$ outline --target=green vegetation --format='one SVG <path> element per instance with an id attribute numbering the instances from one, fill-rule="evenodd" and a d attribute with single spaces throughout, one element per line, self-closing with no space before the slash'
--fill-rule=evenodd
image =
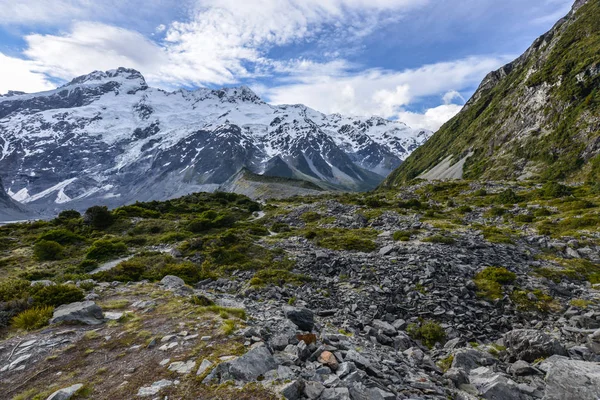
<path id="1" fill-rule="evenodd" d="M 48 261 L 59 260 L 63 257 L 64 247 L 58 243 L 54 241 L 45 240 L 41 240 L 34 245 L 34 255 L 37 260 L 44 261 Z"/>
<path id="2" fill-rule="evenodd" d="M 107 207 L 103 206 L 94 206 L 87 209 L 83 217 L 83 220 L 85 224 L 89 225 L 95 229 L 102 230 L 107 228 L 113 224 L 114 218 L 112 214 Z"/>
<path id="3" fill-rule="evenodd" d="M 423 242 L 437 243 L 440 244 L 451 245 L 455 243 L 455 239 L 447 234 L 442 235 L 438 234 L 433 236 L 422 239 Z"/>
<path id="4" fill-rule="evenodd" d="M 600 135 L 597 125 L 600 112 L 600 75 L 592 73 L 597 68 L 600 51 L 600 2 L 590 0 L 576 14 L 576 19 L 568 21 L 551 34 L 553 47 L 548 48 L 549 39 L 537 41 L 527 57 L 507 66 L 501 72 L 491 76 L 469 104 L 455 117 L 446 123 L 433 137 L 420 147 L 393 173 L 386 179 L 384 186 L 393 187 L 414 179 L 450 155 L 454 163 L 472 152 L 464 167 L 464 179 L 513 180 L 523 174 L 523 161 L 530 161 L 530 166 L 535 166 L 532 178 L 553 181 L 567 179 L 597 183 L 600 169 L 598 155 L 590 154 L 588 145 L 595 142 Z M 541 93 L 548 92 L 544 111 L 539 113 L 536 123 L 526 127 L 537 128 L 526 135 L 520 135 L 524 131 L 523 120 L 528 110 L 525 105 L 532 92 Z"/>
<path id="5" fill-rule="evenodd" d="M 121 256 L 126 255 L 128 251 L 127 246 L 123 242 L 116 239 L 101 239 L 94 242 L 87 253 L 86 258 L 90 260 L 101 261 L 106 261 L 117 258 Z"/>
<path id="6" fill-rule="evenodd" d="M 18 329 L 30 331 L 31 330 L 35 330 L 43 327 L 47 325 L 51 317 L 52 317 L 54 308 L 51 306 L 43 306 L 31 308 L 20 313 L 12 319 L 12 327 Z"/>
<path id="7" fill-rule="evenodd" d="M 412 323 L 407 326 L 407 332 L 413 339 L 422 341 L 421 342 L 426 346 L 430 348 L 434 347 L 436 343 L 444 344 L 446 338 L 446 334 L 444 330 L 437 322 L 429 320 L 422 320 L 417 323 Z"/>
<path id="8" fill-rule="evenodd" d="M 448 371 L 451 367 L 454 360 L 454 356 L 455 355 L 451 354 L 446 357 L 440 360 L 437 364 L 444 373 Z"/>
<path id="9" fill-rule="evenodd" d="M 492 300 L 501 299 L 503 295 L 503 285 L 512 284 L 516 279 L 516 274 L 502 267 L 487 267 L 476 275 L 473 281 L 476 285 L 478 289 L 477 295 Z"/>
<path id="10" fill-rule="evenodd" d="M 84 299 L 84 292 L 79 288 L 74 285 L 60 284 L 56 285 L 44 286 L 37 290 L 35 292 L 32 296 L 34 300 L 35 304 L 57 307 L 61 305 L 81 301 Z"/>

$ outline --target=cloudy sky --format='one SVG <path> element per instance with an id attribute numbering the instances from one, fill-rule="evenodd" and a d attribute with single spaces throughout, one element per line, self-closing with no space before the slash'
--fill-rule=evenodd
<path id="1" fill-rule="evenodd" d="M 0 0 L 0 94 L 12 89 L 29 92 L 51 89 L 79 75 L 124 66 L 140 70 L 150 85 L 167 89 L 248 85 L 270 103 L 303 103 L 323 112 L 356 115 L 375 115 L 402 120 L 412 126 L 436 129 L 459 110 L 488 72 L 515 58 L 571 8 L 571 0 L 103 0 Z"/>

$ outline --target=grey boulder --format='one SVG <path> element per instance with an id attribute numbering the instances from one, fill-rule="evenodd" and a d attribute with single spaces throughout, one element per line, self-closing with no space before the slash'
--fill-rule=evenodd
<path id="1" fill-rule="evenodd" d="M 591 362 L 572 360 L 565 358 L 556 356 L 549 359 L 544 362 L 547 371 L 546 380 L 546 388 L 544 400 L 562 400 L 566 399 L 589 400 L 598 400 L 600 397 L 600 364 Z"/>
<path id="2" fill-rule="evenodd" d="M 185 286 L 185 282 L 180 278 L 176 276 L 170 275 L 166 275 L 159 283 L 167 289 L 177 289 Z"/>
<path id="3" fill-rule="evenodd" d="M 554 355 L 561 355 L 566 356 L 568 353 L 564 346 L 555 338 L 543 332 L 530 329 L 519 329 L 508 332 L 504 336 L 504 342 L 507 348 L 507 351 L 511 361 L 522 360 L 532 362 L 540 358 L 545 358 Z"/>
<path id="4" fill-rule="evenodd" d="M 104 323 L 104 316 L 101 308 L 92 301 L 86 301 L 82 302 L 78 302 L 60 306 L 54 310 L 53 316 L 49 323 L 55 323 L 62 322 L 91 325 L 98 325 Z"/>
<path id="5" fill-rule="evenodd" d="M 285 306 L 283 309 L 286 317 L 288 319 L 292 322 L 301 330 L 310 332 L 314 327 L 314 314 L 311 310 L 304 308 L 298 308 L 289 306 Z"/>
<path id="6" fill-rule="evenodd" d="M 273 369 L 277 369 L 278 365 L 269 350 L 263 344 L 252 349 L 245 354 L 229 363 L 229 374 L 235 379 L 246 381 L 251 381 L 255 380 L 260 376 Z"/>
<path id="7" fill-rule="evenodd" d="M 482 398 L 492 400 L 518 400 L 523 399 L 522 393 L 515 382 L 500 374 L 494 372 L 490 369 L 485 367 L 480 367 L 471 371 L 469 378 L 470 383 L 475 387 Z"/>

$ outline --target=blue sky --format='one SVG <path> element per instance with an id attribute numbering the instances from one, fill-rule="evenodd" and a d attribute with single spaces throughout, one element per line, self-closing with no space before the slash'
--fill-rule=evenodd
<path id="1" fill-rule="evenodd" d="M 171 0 L 20 0 L 0 0 L 0 94 L 9 90 L 36 91 L 50 89 L 81 74 L 125 66 L 141 70 L 150 85 L 167 89 L 248 85 L 266 100 L 273 103 L 303 103 L 323 112 L 359 115 L 375 115 L 402 120 L 412 126 L 435 129 L 459 111 L 486 74 L 518 56 L 538 37 L 569 11 L 572 0 Z"/>

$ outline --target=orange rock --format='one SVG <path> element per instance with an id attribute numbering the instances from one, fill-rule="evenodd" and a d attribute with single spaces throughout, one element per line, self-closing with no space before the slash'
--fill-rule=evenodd
<path id="1" fill-rule="evenodd" d="M 332 353 L 328 351 L 325 351 L 319 356 L 318 361 L 321 363 L 327 366 L 332 370 L 334 371 L 338 369 L 339 364 L 336 358 Z"/>

